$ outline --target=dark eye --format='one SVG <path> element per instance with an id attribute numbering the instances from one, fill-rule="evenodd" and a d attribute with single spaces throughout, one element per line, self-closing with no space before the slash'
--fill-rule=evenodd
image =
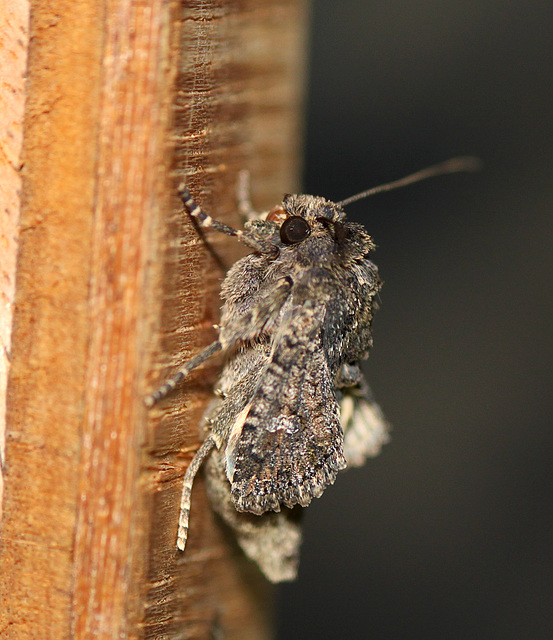
<path id="1" fill-rule="evenodd" d="M 311 227 L 305 219 L 299 216 L 293 216 L 286 219 L 283 223 L 280 229 L 280 235 L 281 241 L 285 244 L 295 244 L 301 242 L 309 236 L 311 232 Z"/>

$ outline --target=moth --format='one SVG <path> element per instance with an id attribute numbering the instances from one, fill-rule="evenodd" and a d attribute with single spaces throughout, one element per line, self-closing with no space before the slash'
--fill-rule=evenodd
<path id="1" fill-rule="evenodd" d="M 367 257 L 376 246 L 363 226 L 347 220 L 343 206 L 361 198 L 437 175 L 476 168 L 472 158 L 456 158 L 336 203 L 312 195 L 286 195 L 281 203 L 263 216 L 254 216 L 248 199 L 242 194 L 239 207 L 250 218 L 241 231 L 222 223 L 205 213 L 182 184 L 178 189 L 186 211 L 203 227 L 233 236 L 253 250 L 230 268 L 221 286 L 222 308 L 218 339 L 192 359 L 144 401 L 150 407 L 171 392 L 191 371 L 221 349 L 225 362 L 214 399 L 206 411 L 202 444 L 185 472 L 176 545 L 183 552 L 187 539 L 193 479 L 204 461 L 208 493 L 214 509 L 234 531 L 240 546 L 272 583 L 296 578 L 301 537 L 300 511 L 334 482 L 338 473 L 350 466 L 360 466 L 388 441 L 388 425 L 363 376 L 359 363 L 367 358 L 372 344 L 371 326 L 381 285 L 376 265 Z"/>

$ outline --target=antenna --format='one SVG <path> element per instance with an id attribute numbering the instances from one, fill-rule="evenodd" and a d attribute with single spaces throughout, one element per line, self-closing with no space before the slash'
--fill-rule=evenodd
<path id="1" fill-rule="evenodd" d="M 454 173 L 462 172 L 477 171 L 481 169 L 482 164 L 481 160 L 475 157 L 466 156 L 453 158 L 443 162 L 418 171 L 405 177 L 364 191 L 336 203 L 342 207 L 356 201 L 375 194 L 389 191 L 409 185 L 432 177 Z"/>

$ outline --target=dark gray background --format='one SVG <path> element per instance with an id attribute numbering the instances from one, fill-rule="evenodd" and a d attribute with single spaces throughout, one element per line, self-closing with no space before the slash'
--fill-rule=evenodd
<path id="1" fill-rule="evenodd" d="M 394 428 L 392 442 L 361 470 L 348 471 L 307 510 L 299 581 L 279 589 L 279 640 L 396 639 L 553 639 L 553 438 L 551 246 L 553 242 L 553 4 L 551 0 L 510 2 L 317 0 L 313 3 L 312 50 L 307 117 L 305 191 L 337 200 L 455 155 L 476 154 L 486 163 L 482 173 L 442 177 L 349 206 L 349 216 L 364 223 L 379 247 L 373 256 L 385 283 L 374 327 L 375 345 L 366 369 L 370 383 Z"/>

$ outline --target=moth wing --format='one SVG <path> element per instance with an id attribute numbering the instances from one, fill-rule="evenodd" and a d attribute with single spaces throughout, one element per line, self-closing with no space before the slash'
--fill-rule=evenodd
<path id="1" fill-rule="evenodd" d="M 226 467 L 234 504 L 237 510 L 260 514 L 269 511 L 280 511 L 281 505 L 292 507 L 296 505 L 307 506 L 314 497 L 319 497 L 327 486 L 333 483 L 338 471 L 346 467 L 343 451 L 343 435 L 339 417 L 339 408 L 326 355 L 321 346 L 321 329 L 326 309 L 324 303 L 312 302 L 312 298 L 290 310 L 287 321 L 283 322 L 275 339 L 271 356 L 260 376 L 259 384 L 249 404 L 232 428 L 226 447 Z"/>
<path id="2" fill-rule="evenodd" d="M 268 513 L 262 518 L 250 513 L 239 512 L 235 509 L 231 495 L 231 487 L 224 473 L 224 452 L 214 449 L 205 466 L 205 475 L 207 483 L 207 491 L 214 509 L 235 533 L 238 543 L 246 555 L 256 563 L 268 580 L 274 583 L 294 580 L 297 576 L 301 538 L 301 509 L 284 509 L 278 513 Z"/>
<path id="3" fill-rule="evenodd" d="M 340 402 L 341 423 L 344 434 L 344 453 L 348 466 L 358 467 L 363 465 L 368 457 L 374 457 L 379 453 L 383 445 L 389 442 L 389 435 L 390 425 L 386 420 L 379 405 L 377 404 L 367 383 L 362 378 L 358 385 L 341 389 L 342 395 Z"/>

